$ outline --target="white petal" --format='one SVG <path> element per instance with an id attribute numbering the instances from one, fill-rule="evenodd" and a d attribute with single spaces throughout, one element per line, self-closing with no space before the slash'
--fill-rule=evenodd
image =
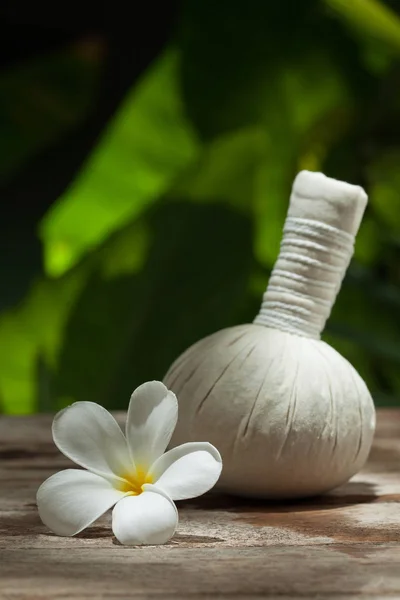
<path id="1" fill-rule="evenodd" d="M 127 496 L 117 503 L 113 511 L 112 526 L 115 537 L 124 545 L 147 545 L 164 544 L 174 535 L 178 521 L 178 515 L 176 507 L 169 497 L 153 485 L 144 485 L 145 491 L 137 496 Z"/>
<path id="2" fill-rule="evenodd" d="M 112 479 L 115 474 L 120 476 L 132 470 L 132 464 L 127 443 L 123 433 L 114 418 L 104 407 L 92 402 L 77 402 L 58 413 L 54 419 L 52 428 L 54 441 L 61 452 L 76 463 L 95 473 Z"/>
<path id="3" fill-rule="evenodd" d="M 176 396 L 166 388 L 164 384 L 158 381 L 151 381 L 141 385 L 132 394 L 129 406 L 126 428 L 126 435 L 136 467 L 145 472 L 157 458 L 163 454 L 170 440 L 176 425 L 178 412 L 178 406 Z"/>
<path id="4" fill-rule="evenodd" d="M 45 525 L 55 533 L 62 536 L 72 536 L 80 532 L 96 520 L 119 500 L 124 497 L 124 493 L 115 489 L 109 481 L 97 475 L 84 470 L 72 469 L 67 469 L 52 476 L 39 487 L 37 494 L 37 502 L 40 517 Z"/>
<path id="5" fill-rule="evenodd" d="M 149 472 L 156 486 L 164 491 L 174 500 L 181 500 L 195 497 L 203 494 L 213 487 L 221 474 L 222 466 L 222 460 L 217 448 L 206 442 L 190 442 L 169 450 L 154 463 Z"/>

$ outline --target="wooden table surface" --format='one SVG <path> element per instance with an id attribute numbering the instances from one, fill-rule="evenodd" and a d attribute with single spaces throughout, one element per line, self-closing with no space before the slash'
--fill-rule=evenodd
<path id="1" fill-rule="evenodd" d="M 373 449 L 366 468 L 347 484 L 324 497 L 293 503 L 272 503 L 234 499 L 213 493 L 195 500 L 179 503 L 180 525 L 176 536 L 166 546 L 133 548 L 120 546 L 111 533 L 109 514 L 74 539 L 58 537 L 49 532 L 39 519 L 35 503 L 35 494 L 39 484 L 51 474 L 71 465 L 53 446 L 50 430 L 51 416 L 0 417 L 0 599 L 14 599 L 105 598 L 109 599 L 146 598 L 195 600 L 209 598 L 255 599 L 269 597 L 281 599 L 400 598 L 400 410 L 380 410 Z"/>

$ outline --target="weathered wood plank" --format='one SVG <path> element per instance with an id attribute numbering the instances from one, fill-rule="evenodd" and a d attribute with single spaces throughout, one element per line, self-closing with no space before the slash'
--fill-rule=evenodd
<path id="1" fill-rule="evenodd" d="M 178 533 L 170 543 L 162 547 L 125 548 L 112 537 L 108 514 L 76 538 L 61 538 L 50 533 L 39 520 L 35 503 L 35 491 L 42 481 L 54 472 L 71 465 L 60 454 L 51 441 L 51 416 L 40 416 L 23 418 L 1 417 L 0 422 L 0 598 L 43 599 L 74 598 L 179 598 L 193 600 L 199 598 L 262 598 L 266 597 L 293 598 L 400 598 L 400 411 L 379 411 L 377 434 L 368 464 L 352 481 L 324 497 L 301 502 L 273 503 L 236 499 L 214 493 L 192 501 L 180 503 L 180 523 Z"/>

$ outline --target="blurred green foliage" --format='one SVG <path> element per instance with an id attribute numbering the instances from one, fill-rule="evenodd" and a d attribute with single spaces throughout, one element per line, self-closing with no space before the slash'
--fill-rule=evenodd
<path id="1" fill-rule="evenodd" d="M 400 394 L 400 59 L 400 17 L 386 4 L 377 0 L 229 1 L 185 0 L 179 26 L 170 45 L 127 94 L 76 177 L 45 214 L 37 229 L 43 246 L 44 269 L 21 302 L 0 314 L 0 399 L 2 411 L 18 413 L 55 409 L 76 400 L 93 400 L 112 408 L 124 407 L 132 389 L 146 379 L 161 378 L 173 359 L 192 342 L 220 328 L 253 320 L 277 253 L 293 177 L 301 169 L 321 170 L 334 177 L 363 185 L 371 198 L 357 241 L 354 258 L 323 337 L 353 363 L 369 385 L 378 404 L 395 404 Z M 98 53 L 76 52 L 76 48 L 8 72 L 0 81 L 0 115 L 5 124 L 0 177 L 11 177 L 28 157 L 76 126 L 94 101 L 101 63 Z M 13 117 L 13 106 L 26 102 L 27 124 Z M 33 82 L 37 93 L 24 97 Z"/>

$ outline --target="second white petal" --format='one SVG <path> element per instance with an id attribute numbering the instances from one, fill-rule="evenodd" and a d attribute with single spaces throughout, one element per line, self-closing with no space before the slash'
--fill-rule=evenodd
<path id="1" fill-rule="evenodd" d="M 151 467 L 150 473 L 157 488 L 161 489 L 173 500 L 182 500 L 196 497 L 203 494 L 212 488 L 218 480 L 222 469 L 222 460 L 217 448 L 206 442 L 190 442 L 177 447 L 170 450 L 160 457 Z"/>

